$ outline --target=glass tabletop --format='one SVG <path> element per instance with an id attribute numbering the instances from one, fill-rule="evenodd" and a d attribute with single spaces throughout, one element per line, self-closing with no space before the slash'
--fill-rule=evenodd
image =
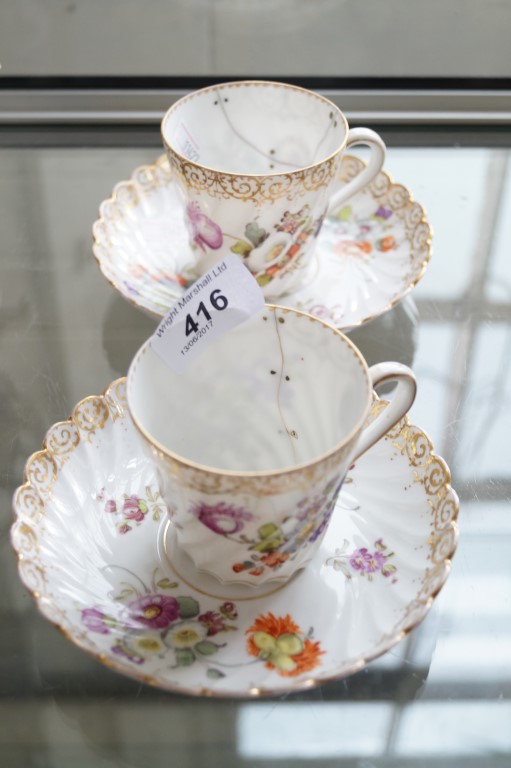
<path id="1" fill-rule="evenodd" d="M 155 328 L 156 320 L 142 313 L 105 280 L 93 257 L 91 228 L 102 200 L 138 166 L 154 162 L 162 152 L 156 126 L 46 129 L 0 134 L 0 221 L 2 236 L 0 265 L 1 505 L 0 756 L 5 767 L 136 766 L 343 766 L 361 768 L 503 767 L 511 762 L 511 570 L 509 566 L 511 473 L 508 443 L 511 390 L 511 274 L 507 255 L 511 238 L 511 170 L 507 136 L 475 129 L 462 147 L 457 129 L 444 127 L 440 136 L 429 128 L 381 129 L 389 149 L 384 169 L 424 207 L 434 232 L 433 255 L 424 276 L 402 304 L 350 333 L 370 364 L 393 358 L 414 367 L 419 393 L 409 418 L 429 435 L 436 451 L 447 461 L 460 502 L 459 541 L 449 577 L 424 621 L 387 653 L 352 675 L 303 692 L 255 700 L 194 698 L 165 691 L 118 674 L 79 650 L 41 615 L 18 577 L 16 559 L 9 543 L 12 492 L 22 483 L 26 458 L 39 449 L 48 427 L 67 418 L 79 399 L 103 392 L 110 382 L 124 375 L 136 350 Z"/>

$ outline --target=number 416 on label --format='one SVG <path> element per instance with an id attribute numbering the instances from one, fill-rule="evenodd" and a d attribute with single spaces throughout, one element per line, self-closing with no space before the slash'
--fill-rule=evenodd
<path id="1" fill-rule="evenodd" d="M 229 303 L 227 297 L 222 294 L 221 289 L 214 289 L 209 296 L 209 303 L 214 310 L 222 311 L 222 310 L 226 309 Z M 187 314 L 185 321 L 185 333 L 187 337 L 198 332 L 201 325 L 193 318 L 191 314 Z M 198 305 L 196 312 L 197 318 L 202 314 L 208 323 L 212 321 L 212 316 L 203 300 Z"/>

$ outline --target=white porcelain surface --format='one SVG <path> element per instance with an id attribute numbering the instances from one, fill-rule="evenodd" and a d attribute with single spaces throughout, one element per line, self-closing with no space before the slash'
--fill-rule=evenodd
<path id="1" fill-rule="evenodd" d="M 431 230 L 424 211 L 405 187 L 393 181 L 382 171 L 371 185 L 355 195 L 339 214 L 325 220 L 318 238 L 308 283 L 297 292 L 281 297 L 278 303 L 302 309 L 325 319 L 343 330 L 357 326 L 384 313 L 401 300 L 423 276 L 431 255 Z M 161 156 L 155 164 L 136 168 L 130 180 L 117 184 L 111 197 L 100 205 L 100 217 L 93 225 L 93 250 L 102 272 L 123 297 L 150 314 L 162 317 L 182 294 L 185 287 L 195 280 L 195 257 L 188 244 L 188 235 L 183 218 L 183 209 L 166 156 Z M 344 155 L 339 178 L 344 183 L 359 173 L 365 164 L 354 156 Z"/>
<path id="2" fill-rule="evenodd" d="M 103 397 L 90 397 L 77 405 L 70 420 L 53 426 L 48 432 L 43 450 L 28 458 L 25 484 L 15 493 L 12 542 L 18 556 L 20 577 L 45 617 L 63 631 L 71 641 L 109 667 L 154 686 L 191 694 L 221 696 L 252 696 L 298 690 L 357 671 L 375 657 L 387 651 L 424 618 L 450 571 L 450 561 L 456 546 L 458 504 L 445 463 L 435 453 L 425 433 L 404 421 L 351 468 L 325 539 L 311 564 L 287 585 L 248 601 L 202 576 L 191 585 L 174 571 L 166 553 L 173 551 L 165 534 L 165 507 L 159 494 L 155 469 L 142 450 L 140 441 L 127 413 L 124 380 L 114 381 Z"/>
<path id="3" fill-rule="evenodd" d="M 171 106 L 162 120 L 162 135 L 165 143 L 181 156 L 201 166 L 226 173 L 245 176 L 277 174 L 311 166 L 324 160 L 339 150 L 346 142 L 348 126 L 339 109 L 330 101 L 316 93 L 290 85 L 265 81 L 240 81 L 233 83 L 219 84 L 189 93 Z"/>
<path id="4" fill-rule="evenodd" d="M 163 360 L 148 340 L 135 355 L 128 374 L 128 400 L 133 418 L 154 441 L 185 461 L 216 469 L 239 473 L 258 472 L 274 473 L 319 459 L 353 436 L 362 426 L 369 407 L 372 389 L 367 367 L 361 353 L 344 335 L 317 319 L 295 311 L 265 306 L 262 310 L 204 348 L 185 371 L 177 373 Z"/>
<path id="5" fill-rule="evenodd" d="M 131 416 L 160 472 L 162 494 L 168 505 L 178 544 L 198 568 L 218 578 L 224 584 L 241 583 L 258 588 L 264 582 L 286 581 L 309 562 L 320 545 L 348 467 L 358 456 L 381 437 L 408 412 L 415 398 L 416 386 L 412 370 L 395 362 L 383 363 L 368 369 L 362 354 L 342 333 L 308 314 L 266 305 L 262 310 L 206 347 L 184 372 L 176 373 L 165 363 L 148 340 L 135 355 L 127 376 L 127 399 Z M 375 386 L 391 379 L 398 382 L 391 404 L 366 425 Z"/>
<path id="6" fill-rule="evenodd" d="M 199 277 L 233 250 L 258 281 L 265 296 L 282 296 L 308 280 L 315 243 L 327 211 L 334 213 L 354 194 L 371 182 L 382 169 L 385 158 L 385 145 L 380 136 L 368 128 L 349 129 L 346 118 L 337 106 L 320 94 L 283 83 L 252 80 L 218 84 L 189 93 L 171 106 L 162 120 L 162 138 L 184 207 L 183 213 L 196 259 L 195 272 Z M 369 149 L 369 162 L 358 176 L 341 187 L 338 177 L 343 154 L 348 146 L 363 144 Z"/>

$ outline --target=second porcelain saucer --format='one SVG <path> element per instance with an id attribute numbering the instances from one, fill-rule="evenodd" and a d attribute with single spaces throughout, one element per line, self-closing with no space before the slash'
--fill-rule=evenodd
<path id="1" fill-rule="evenodd" d="M 429 438 L 405 419 L 360 459 L 350 471 L 320 550 L 310 565 L 285 586 L 266 587 L 263 594 L 235 594 L 211 578 L 176 566 L 167 529 L 165 505 L 159 493 L 155 469 L 144 453 L 126 407 L 124 378 L 113 383 L 102 397 L 89 397 L 77 404 L 70 420 L 54 425 L 47 434 L 43 450 L 28 458 L 25 482 L 14 496 L 15 521 L 10 532 L 22 581 L 35 598 L 39 610 L 76 645 L 116 671 L 161 688 L 194 695 L 246 697 L 297 691 L 359 671 L 371 660 L 389 650 L 424 618 L 450 572 L 450 560 L 456 548 L 458 503 L 445 462 L 435 454 Z M 377 400 L 372 411 L 386 406 Z"/>
<path id="2" fill-rule="evenodd" d="M 279 304 L 305 310 L 343 329 L 353 328 L 379 316 L 399 302 L 423 276 L 431 255 L 431 230 L 424 211 L 404 186 L 394 183 L 386 172 L 381 172 L 371 185 L 353 197 L 349 204 L 324 222 L 316 248 L 316 270 L 309 283 L 297 292 L 274 300 Z M 93 252 L 105 277 L 124 297 L 141 309 L 158 317 L 164 315 L 188 285 L 197 278 L 193 268 L 195 256 L 190 248 L 181 205 L 166 156 L 160 156 L 155 164 L 136 168 L 130 180 L 116 184 L 112 197 L 100 204 L 100 218 L 93 224 Z M 344 183 L 358 174 L 364 165 L 360 159 L 348 155 L 343 158 L 341 178 Z"/>

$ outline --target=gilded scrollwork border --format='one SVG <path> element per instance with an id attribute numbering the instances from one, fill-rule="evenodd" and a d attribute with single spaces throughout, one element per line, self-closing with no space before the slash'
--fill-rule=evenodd
<path id="1" fill-rule="evenodd" d="M 423 486 L 432 515 L 428 557 L 431 565 L 426 568 L 415 599 L 410 602 L 404 615 L 392 631 L 384 635 L 366 656 L 349 660 L 332 675 L 320 675 L 303 680 L 290 687 L 293 691 L 311 688 L 328 681 L 338 680 L 363 668 L 371 661 L 386 652 L 423 621 L 449 574 L 458 539 L 457 519 L 459 510 L 459 502 L 451 484 L 450 471 L 443 459 L 435 453 L 429 436 L 405 417 L 387 435 L 395 450 L 406 457 L 412 470 L 413 482 Z M 61 465 L 62 455 L 71 455 L 82 441 L 74 439 L 76 423 L 73 416 L 68 420 L 54 425 L 48 432 L 41 451 L 29 457 L 26 467 L 25 483 L 16 490 L 13 501 L 15 519 L 11 532 L 11 540 L 17 559 L 21 580 L 32 595 L 41 613 L 72 642 L 93 658 L 118 672 L 129 675 L 150 685 L 161 687 L 161 681 L 116 663 L 113 659 L 92 649 L 85 636 L 79 636 L 67 622 L 65 612 L 54 602 L 55 598 L 47 592 L 48 579 L 41 556 L 41 549 L 37 534 L 39 528 L 44 532 L 45 505 L 51 498 L 52 489 Z M 82 406 L 88 408 L 99 399 L 108 411 L 108 418 L 102 419 L 103 408 L 99 406 L 97 431 L 102 431 L 111 420 L 129 418 L 125 392 L 125 379 L 118 379 L 111 384 L 99 398 L 85 398 L 73 409 L 73 414 L 81 413 Z M 259 697 L 283 692 L 255 687 L 246 692 L 220 692 L 205 688 L 187 691 L 195 695 L 235 698 Z M 37 464 L 42 453 L 52 470 L 45 474 Z M 371 414 L 374 415 L 387 404 L 375 397 Z M 89 440 L 90 430 L 86 428 L 83 435 L 85 440 Z M 170 683 L 165 687 L 171 690 L 180 690 Z M 68 442 L 63 441 L 63 434 L 68 435 Z M 60 437 L 55 441 L 55 429 Z"/>
<path id="2" fill-rule="evenodd" d="M 93 253 L 100 269 L 107 281 L 133 305 L 158 317 L 163 315 L 141 297 L 127 291 L 121 275 L 112 263 L 111 252 L 116 246 L 116 235 L 131 210 L 142 204 L 143 200 L 155 190 L 170 185 L 175 177 L 166 155 L 162 153 L 154 163 L 137 167 L 132 173 L 129 180 L 119 182 L 114 188 L 111 197 L 101 202 L 98 219 L 93 223 Z M 404 228 L 404 235 L 410 246 L 409 270 L 402 278 L 403 289 L 383 308 L 360 319 L 353 327 L 362 325 L 394 307 L 417 285 L 424 275 L 432 255 L 432 232 L 425 209 L 416 201 L 408 188 L 401 184 L 397 184 L 386 171 L 382 170 L 369 186 L 370 194 L 383 205 L 390 208 L 400 220 Z M 338 174 L 339 180 L 346 183 L 360 173 L 365 165 L 364 161 L 352 155 L 346 154 L 342 157 Z M 176 288 L 175 300 L 180 296 Z"/>

